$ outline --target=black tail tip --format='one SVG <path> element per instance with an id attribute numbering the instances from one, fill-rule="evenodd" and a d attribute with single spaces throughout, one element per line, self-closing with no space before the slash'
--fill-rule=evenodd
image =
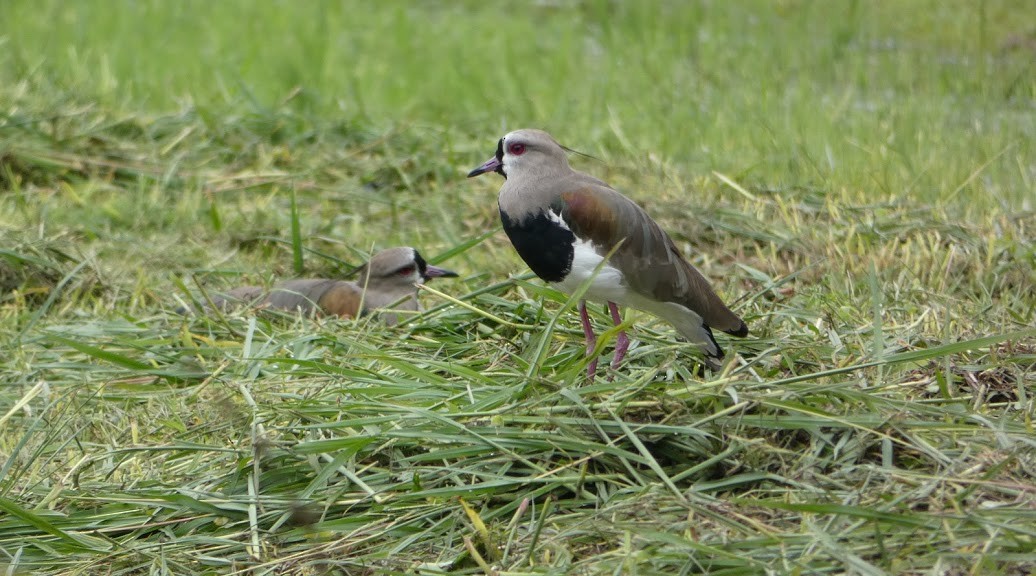
<path id="1" fill-rule="evenodd" d="M 718 372 L 722 369 L 723 365 L 722 358 L 723 358 L 722 354 L 719 356 L 706 355 L 704 358 L 704 366 L 714 372 Z"/>
<path id="2" fill-rule="evenodd" d="M 746 323 L 742 321 L 739 327 L 733 330 L 726 330 L 725 332 L 733 336 L 738 337 L 746 337 L 749 333 L 749 329 Z"/>
<path id="3" fill-rule="evenodd" d="M 717 357 L 713 355 L 705 355 L 701 362 L 697 366 L 696 374 L 700 378 L 707 378 L 707 371 L 717 375 L 722 370 L 723 364 L 721 360 L 722 357 Z"/>

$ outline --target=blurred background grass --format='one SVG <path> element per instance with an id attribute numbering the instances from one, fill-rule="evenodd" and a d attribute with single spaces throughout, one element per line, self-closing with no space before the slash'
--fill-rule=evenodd
<path id="1" fill-rule="evenodd" d="M 652 152 L 690 172 L 717 170 L 776 186 L 788 184 L 849 188 L 870 199 L 908 197 L 931 202 L 956 202 L 982 209 L 1019 207 L 1032 191 L 1034 17 L 1028 0 L 877 2 L 848 1 L 644 2 L 587 1 L 370 3 L 347 1 L 293 2 L 110 1 L 5 2 L 0 10 L 5 26 L 0 72 L 4 84 L 43 86 L 114 109 L 160 112 L 190 108 L 217 115 L 242 109 L 260 113 L 287 109 L 309 117 L 377 127 L 416 124 L 444 129 L 444 139 L 482 137 L 488 152 L 498 134 L 521 126 L 541 126 L 576 148 L 597 154 L 605 150 L 642 158 Z M 986 162 L 980 181 L 964 184 Z"/>

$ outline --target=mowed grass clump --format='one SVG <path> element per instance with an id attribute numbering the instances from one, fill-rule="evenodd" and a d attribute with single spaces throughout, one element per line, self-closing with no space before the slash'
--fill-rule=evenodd
<path id="1" fill-rule="evenodd" d="M 247 27 L 239 5 L 136 3 L 102 17 L 68 4 L 4 4 L 5 44 L 0 120 L 0 348 L 0 561 L 18 573 L 683 573 L 1026 574 L 1036 567 L 1033 402 L 1036 359 L 1032 129 L 1032 62 L 1025 51 L 1031 16 L 1010 2 L 900 8 L 890 4 L 742 6 L 563 3 L 502 14 L 494 5 L 394 7 L 349 12 L 350 5 L 250 6 Z M 750 324 L 751 337 L 723 343 L 736 357 L 724 373 L 700 377 L 695 352 L 662 321 L 630 311 L 634 346 L 624 367 L 588 384 L 575 304 L 530 276 L 498 229 L 494 181 L 465 181 L 504 130 L 528 124 L 542 126 L 600 161 L 573 156 L 573 163 L 626 191 L 648 209 Z M 372 317 L 353 321 L 250 312 L 181 317 L 173 311 L 213 290 L 301 275 L 344 275 L 374 249 L 411 244 L 462 277 L 431 283 L 421 296 L 427 310 L 389 329 Z M 593 307 L 605 365 L 615 336 L 600 306 Z M 32 36 L 43 25 L 61 33 Z"/>

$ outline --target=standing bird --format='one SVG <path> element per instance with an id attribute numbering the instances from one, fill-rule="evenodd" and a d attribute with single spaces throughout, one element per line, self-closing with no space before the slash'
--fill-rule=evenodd
<path id="1" fill-rule="evenodd" d="M 619 304 L 650 312 L 672 324 L 683 337 L 700 347 L 711 370 L 719 370 L 724 353 L 713 336 L 712 327 L 742 338 L 749 333 L 747 325 L 722 302 L 703 275 L 682 256 L 672 240 L 640 206 L 605 183 L 570 167 L 565 150 L 548 132 L 532 129 L 513 130 L 499 140 L 495 156 L 468 174 L 468 178 L 492 171 L 506 178 L 498 197 L 502 226 L 520 256 L 539 277 L 568 294 L 578 289 L 593 273 L 610 252 L 615 251 L 585 291 L 586 299 L 607 302 L 614 324 L 621 324 Z M 589 356 L 597 343 L 583 299 L 579 306 Z M 617 337 L 613 368 L 618 368 L 630 344 L 624 330 Z M 591 381 L 596 373 L 596 358 L 587 368 Z"/>
<path id="2" fill-rule="evenodd" d="M 244 286 L 217 295 L 212 299 L 215 306 L 224 310 L 239 304 L 311 314 L 317 309 L 323 314 L 349 318 L 354 318 L 375 309 L 395 305 L 393 309 L 414 311 L 419 310 L 416 283 L 427 282 L 433 278 L 459 276 L 455 272 L 427 264 L 415 248 L 397 247 L 378 252 L 360 268 L 358 282 L 329 279 L 297 279 L 278 283 L 268 294 L 260 286 Z M 394 314 L 385 318 L 387 323 L 394 324 L 396 320 Z"/>

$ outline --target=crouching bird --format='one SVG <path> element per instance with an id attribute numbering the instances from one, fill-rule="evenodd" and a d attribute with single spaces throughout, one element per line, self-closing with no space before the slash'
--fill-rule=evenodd
<path id="1" fill-rule="evenodd" d="M 457 277 L 456 272 L 427 264 L 417 250 L 411 247 L 397 247 L 378 252 L 358 270 L 359 278 L 356 282 L 331 279 L 294 279 L 277 284 L 268 292 L 258 286 L 245 286 L 215 295 L 212 300 L 214 305 L 224 310 L 239 305 L 245 305 L 310 314 L 315 312 L 347 318 L 354 318 L 373 310 L 390 306 L 397 310 L 415 311 L 420 309 L 416 284 L 440 277 Z M 385 321 L 390 324 L 396 323 L 395 315 L 385 315 Z"/>
<path id="2" fill-rule="evenodd" d="M 746 323 L 724 304 L 701 273 L 682 256 L 672 240 L 640 206 L 599 179 L 570 168 L 565 149 L 548 133 L 530 128 L 512 131 L 499 140 L 495 155 L 468 174 L 468 178 L 492 171 L 506 178 L 498 197 L 502 226 L 520 256 L 539 277 L 563 291 L 573 293 L 589 278 L 610 252 L 615 251 L 585 291 L 586 299 L 607 302 L 614 324 L 621 324 L 619 304 L 650 312 L 672 324 L 682 336 L 702 349 L 708 367 L 719 370 L 724 353 L 712 334 L 713 327 L 740 338 L 749 333 Z M 583 299 L 579 305 L 588 354 L 592 354 L 596 341 Z M 618 368 L 630 344 L 625 332 L 618 333 L 612 367 Z M 591 381 L 596 370 L 596 358 L 587 367 Z"/>

